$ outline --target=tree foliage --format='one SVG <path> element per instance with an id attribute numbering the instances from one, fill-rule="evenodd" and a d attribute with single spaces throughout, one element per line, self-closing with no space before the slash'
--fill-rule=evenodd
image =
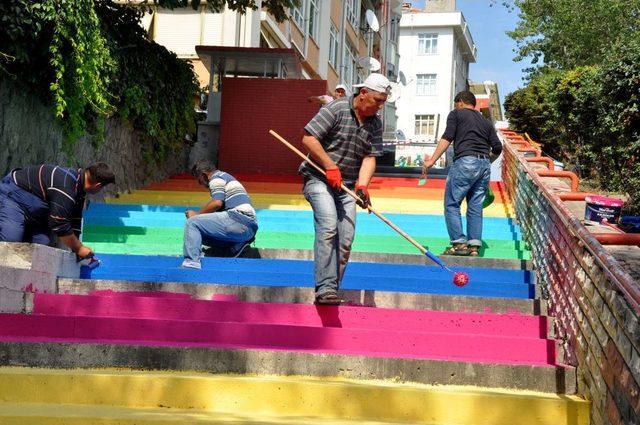
<path id="1" fill-rule="evenodd" d="M 231 10 L 244 14 L 248 10 L 257 10 L 258 6 L 256 0 L 206 0 L 206 5 L 209 10 L 216 13 L 221 12 L 226 6 Z M 263 8 L 275 18 L 279 23 L 287 19 L 287 10 L 292 7 L 300 5 L 300 0 L 263 0 L 261 3 Z M 196 10 L 202 2 L 201 0 L 146 0 L 145 3 L 152 1 L 162 7 L 168 8 L 185 7 L 190 5 Z"/>
<path id="2" fill-rule="evenodd" d="M 562 69 L 567 69 L 578 66 L 599 64 L 613 45 L 635 37 L 640 29 L 640 0 L 513 0 L 519 11 L 519 21 L 515 29 L 508 33 L 517 43 L 518 48 L 516 60 L 530 59 L 535 66 L 543 64 Z"/>
<path id="3" fill-rule="evenodd" d="M 574 68 L 567 71 L 545 69 L 535 76 L 526 87 L 506 96 L 505 103 L 506 114 L 513 128 L 528 132 L 533 138 L 543 142 L 545 152 L 570 164 L 581 176 L 589 178 L 605 190 L 624 192 L 630 196 L 629 210 L 640 214 L 640 40 L 633 40 L 613 48 L 604 58 L 601 66 L 587 66 Z"/>
<path id="4" fill-rule="evenodd" d="M 198 89 L 191 66 L 164 48 L 148 40 L 146 34 L 140 26 L 141 15 L 146 8 L 144 4 L 124 5 L 111 0 L 13 0 L 0 2 L 0 77 L 9 77 L 22 83 L 45 102 L 51 104 L 64 129 L 66 147 L 70 150 L 77 139 L 88 132 L 97 141 L 104 130 L 103 119 L 116 113 L 131 121 L 156 158 L 162 158 L 170 147 L 176 145 L 193 126 L 193 97 Z M 239 13 L 258 8 L 254 0 L 208 0 L 207 7 L 213 11 L 219 11 L 226 7 Z M 287 8 L 299 4 L 299 0 L 265 0 L 261 5 L 279 20 L 285 20 Z M 152 0 L 145 3 L 171 8 L 190 6 L 198 9 L 200 0 Z"/>

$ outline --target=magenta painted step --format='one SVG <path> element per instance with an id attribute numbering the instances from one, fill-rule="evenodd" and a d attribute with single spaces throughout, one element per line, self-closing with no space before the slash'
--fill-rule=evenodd
<path id="1" fill-rule="evenodd" d="M 355 329 L 399 330 L 413 332 L 510 336 L 534 338 L 545 338 L 547 334 L 547 324 L 546 317 L 511 314 L 472 313 L 390 309 L 347 306 L 334 307 L 326 306 L 319 307 L 304 304 L 265 303 L 196 300 L 185 298 L 138 297 L 134 292 L 127 295 L 116 295 L 108 294 L 99 296 L 40 294 L 34 296 L 33 313 L 74 316 L 93 316 L 224 322 L 263 324 L 296 325 L 314 327 L 331 327 Z"/>
<path id="2" fill-rule="evenodd" d="M 297 351 L 378 357 L 435 359 L 472 362 L 541 365 L 555 365 L 555 347 L 553 342 L 545 339 L 462 334 L 430 333 L 362 329 L 326 328 L 288 325 L 206 322 L 200 321 L 93 317 L 48 315 L 0 314 L 0 340 L 22 342 L 47 341 L 142 345 L 199 346 L 225 348 Z"/>

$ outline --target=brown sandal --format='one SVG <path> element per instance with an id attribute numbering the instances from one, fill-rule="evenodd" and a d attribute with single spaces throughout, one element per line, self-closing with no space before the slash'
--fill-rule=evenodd
<path id="1" fill-rule="evenodd" d="M 469 250 L 469 255 L 473 257 L 477 257 L 479 254 L 479 247 L 475 246 L 469 246 L 468 252 Z"/>
<path id="2" fill-rule="evenodd" d="M 338 297 L 337 293 L 333 292 L 327 292 L 320 295 L 316 296 L 315 300 L 315 304 L 322 305 L 338 305 L 340 304 L 344 301 Z"/>
<path id="3" fill-rule="evenodd" d="M 454 244 L 446 249 L 445 250 L 442 255 L 468 256 L 470 255 L 470 253 L 469 248 L 467 244 L 458 243 L 454 243 Z"/>

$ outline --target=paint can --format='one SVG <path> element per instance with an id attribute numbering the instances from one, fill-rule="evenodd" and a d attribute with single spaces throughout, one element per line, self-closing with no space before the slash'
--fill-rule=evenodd
<path id="1" fill-rule="evenodd" d="M 609 223 L 615 224 L 619 221 L 621 210 L 625 203 L 621 199 L 605 197 L 605 196 L 594 195 L 585 197 L 586 204 L 585 211 L 585 218 L 588 222 L 601 223 L 604 219 Z"/>

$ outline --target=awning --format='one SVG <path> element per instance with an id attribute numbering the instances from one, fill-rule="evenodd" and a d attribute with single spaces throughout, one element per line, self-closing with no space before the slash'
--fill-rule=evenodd
<path id="1" fill-rule="evenodd" d="M 254 77 L 297 79 L 302 79 L 301 64 L 294 49 L 270 48 L 253 48 L 218 46 L 196 46 L 196 52 L 208 70 L 212 71 L 212 64 L 216 64 L 218 68 L 214 72 L 224 69 L 224 76 Z"/>

